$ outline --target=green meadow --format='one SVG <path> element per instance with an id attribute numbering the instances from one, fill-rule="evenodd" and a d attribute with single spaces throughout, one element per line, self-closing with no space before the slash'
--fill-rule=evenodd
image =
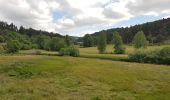
<path id="1" fill-rule="evenodd" d="M 0 96 L 1 100 L 141 100 L 145 97 L 145 100 L 169 100 L 170 96 L 170 67 L 165 65 L 144 64 L 115 61 L 95 59 L 83 58 L 50 56 L 26 55 L 15 55 L 11 56 L 0 56 Z"/>
<path id="2" fill-rule="evenodd" d="M 134 53 L 136 49 L 132 46 L 128 45 L 123 46 L 127 49 L 126 50 L 125 54 L 114 54 L 114 50 L 113 45 L 107 45 L 106 49 L 106 53 L 104 54 L 99 54 L 98 51 L 97 47 L 81 48 L 79 48 L 80 52 L 80 56 L 86 58 L 96 58 L 109 60 L 120 61 L 128 61 L 128 55 Z M 160 45 L 162 46 L 158 45 L 153 45 L 155 46 L 149 46 L 143 50 L 148 51 L 150 51 L 159 50 L 165 47 L 170 47 L 170 45 Z"/>

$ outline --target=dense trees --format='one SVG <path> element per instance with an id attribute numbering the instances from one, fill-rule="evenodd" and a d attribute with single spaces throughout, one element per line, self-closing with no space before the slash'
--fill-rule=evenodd
<path id="1" fill-rule="evenodd" d="M 94 43 L 92 36 L 88 34 L 86 34 L 83 38 L 83 46 L 86 47 L 91 47 L 95 44 Z"/>
<path id="2" fill-rule="evenodd" d="M 56 33 L 55 34 L 51 32 L 51 33 L 45 31 L 37 30 L 31 28 L 27 29 L 22 26 L 18 29 L 17 28 L 14 24 L 9 24 L 5 22 L 0 22 L 0 43 L 3 43 L 7 49 L 8 51 L 8 52 L 12 53 L 16 52 L 21 49 L 22 50 L 26 50 L 34 48 L 39 49 L 44 49 L 54 51 L 59 51 L 60 49 L 65 47 L 66 45 L 69 46 L 72 44 L 71 38 L 68 35 L 64 37 Z M 12 41 L 14 42 L 11 42 Z"/>
<path id="3" fill-rule="evenodd" d="M 137 32 L 142 30 L 145 34 L 150 43 L 161 43 L 167 40 L 170 40 L 170 18 L 166 19 L 164 19 L 152 22 L 150 22 L 139 25 L 132 26 L 123 28 L 124 27 L 120 28 L 116 28 L 105 30 L 92 34 L 92 36 L 96 37 L 99 36 L 100 33 L 105 32 L 107 36 L 107 43 L 111 43 L 113 34 L 112 33 L 116 31 L 119 32 L 122 37 L 124 43 L 128 44 L 132 42 L 133 38 L 136 34 Z"/>
<path id="4" fill-rule="evenodd" d="M 45 39 L 47 38 L 43 35 L 41 34 L 37 36 L 36 42 L 39 49 L 44 49 L 44 48 L 46 41 Z"/>
<path id="5" fill-rule="evenodd" d="M 62 48 L 66 47 L 66 44 L 63 39 L 56 37 L 54 37 L 48 41 L 46 45 L 47 50 L 54 51 L 58 51 Z"/>
<path id="6" fill-rule="evenodd" d="M 139 31 L 134 37 L 133 41 L 135 49 L 136 48 L 143 48 L 141 47 L 145 48 L 147 46 L 148 42 L 146 39 L 145 34 L 144 35 L 143 31 Z"/>
<path id="7" fill-rule="evenodd" d="M 106 40 L 106 34 L 105 33 L 101 33 L 98 38 L 98 43 L 97 47 L 100 54 L 101 52 L 101 54 L 105 52 L 107 43 Z"/>
<path id="8" fill-rule="evenodd" d="M 125 48 L 123 46 L 123 42 L 121 37 L 118 32 L 115 32 L 113 35 L 114 51 L 116 54 L 121 54 L 125 53 Z"/>

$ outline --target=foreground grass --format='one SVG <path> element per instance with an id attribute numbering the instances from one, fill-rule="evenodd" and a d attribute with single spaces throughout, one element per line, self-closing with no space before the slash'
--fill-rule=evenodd
<path id="1" fill-rule="evenodd" d="M 47 56 L 25 56 L 0 56 L 0 99 L 5 100 L 134 100 L 138 99 L 145 100 L 170 100 L 170 66 L 160 65 L 144 64 L 121 62 L 116 62 L 112 61 L 91 59 L 83 58 L 63 57 Z M 23 73 L 20 72 L 23 71 Z"/>

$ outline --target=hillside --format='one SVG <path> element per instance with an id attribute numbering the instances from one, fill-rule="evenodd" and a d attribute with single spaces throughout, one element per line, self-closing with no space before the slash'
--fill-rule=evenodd
<path id="1" fill-rule="evenodd" d="M 137 32 L 142 30 L 145 34 L 150 43 L 160 43 L 166 41 L 170 39 L 170 18 L 166 18 L 168 19 L 163 19 L 152 22 L 148 22 L 146 23 L 133 26 L 122 28 L 124 27 L 120 28 L 115 28 L 104 30 L 97 32 L 95 32 L 95 33 L 91 35 L 95 37 L 97 36 L 101 33 L 103 32 L 107 34 L 107 42 L 110 43 L 111 43 L 112 39 L 113 33 L 116 31 L 120 33 L 124 42 L 124 43 L 128 44 L 131 43 L 134 36 Z"/>
<path id="2" fill-rule="evenodd" d="M 1 21 L 0 22 L 0 35 L 1 35 L 7 32 L 8 31 L 15 32 L 29 36 L 35 36 L 40 34 L 40 33 L 47 36 L 54 37 L 63 37 L 58 33 L 48 32 L 46 31 L 38 30 L 31 28 L 25 28 L 22 26 L 19 28 L 15 25 L 13 23 L 9 24 L 7 22 Z"/>

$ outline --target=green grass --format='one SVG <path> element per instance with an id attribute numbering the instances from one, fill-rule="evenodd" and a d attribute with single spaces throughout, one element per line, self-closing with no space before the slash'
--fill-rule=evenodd
<path id="1" fill-rule="evenodd" d="M 100 59 L 108 60 L 119 61 L 130 61 L 128 59 L 128 55 L 124 54 L 118 54 L 120 55 L 112 54 L 81 54 L 80 57 L 87 58 L 93 58 L 97 59 L 95 58 Z"/>
<path id="2" fill-rule="evenodd" d="M 0 99 L 5 100 L 170 100 L 170 66 L 163 65 L 143 64 L 123 62 L 102 60 L 98 59 L 79 58 L 69 57 L 43 56 L 39 56 L 24 55 L 20 56 L 0 56 Z M 19 72 L 24 70 L 24 74 Z M 14 75 L 11 75 L 11 72 L 13 72 Z M 31 75 L 29 74 L 26 73 L 31 73 Z"/>
<path id="3" fill-rule="evenodd" d="M 119 55 L 121 54 L 114 54 L 114 52 L 113 45 L 107 45 L 106 52 L 106 54 L 99 54 L 97 48 L 97 47 L 81 48 L 79 48 L 80 52 L 80 57 L 89 58 L 93 58 L 104 59 L 108 60 L 121 61 L 129 61 L 128 59 L 128 55 L 134 52 L 135 52 L 135 48 L 133 46 L 125 45 L 126 49 L 126 53 L 124 54 Z M 144 50 L 153 51 L 151 50 L 156 50 L 160 49 L 164 47 L 170 46 L 170 45 L 165 45 L 157 46 L 159 45 L 155 45 L 153 46 L 149 46 Z"/>
<path id="4" fill-rule="evenodd" d="M 20 50 L 19 53 L 22 54 L 36 54 L 36 52 L 39 52 L 43 55 L 58 55 L 58 52 L 49 51 L 36 49 L 33 49 L 29 50 Z"/>
<path id="5" fill-rule="evenodd" d="M 85 54 L 98 54 L 98 52 L 97 47 L 91 47 L 87 48 L 79 48 L 80 52 L 80 53 Z M 147 50 L 151 50 L 160 49 L 164 47 L 170 46 L 170 45 L 164 45 L 158 46 L 160 45 L 155 45 L 153 46 L 149 46 L 145 49 Z M 129 54 L 134 52 L 135 50 L 133 46 L 125 45 L 126 50 L 126 54 Z M 107 53 L 114 53 L 113 50 L 114 52 L 113 45 L 107 45 L 106 52 Z"/>

